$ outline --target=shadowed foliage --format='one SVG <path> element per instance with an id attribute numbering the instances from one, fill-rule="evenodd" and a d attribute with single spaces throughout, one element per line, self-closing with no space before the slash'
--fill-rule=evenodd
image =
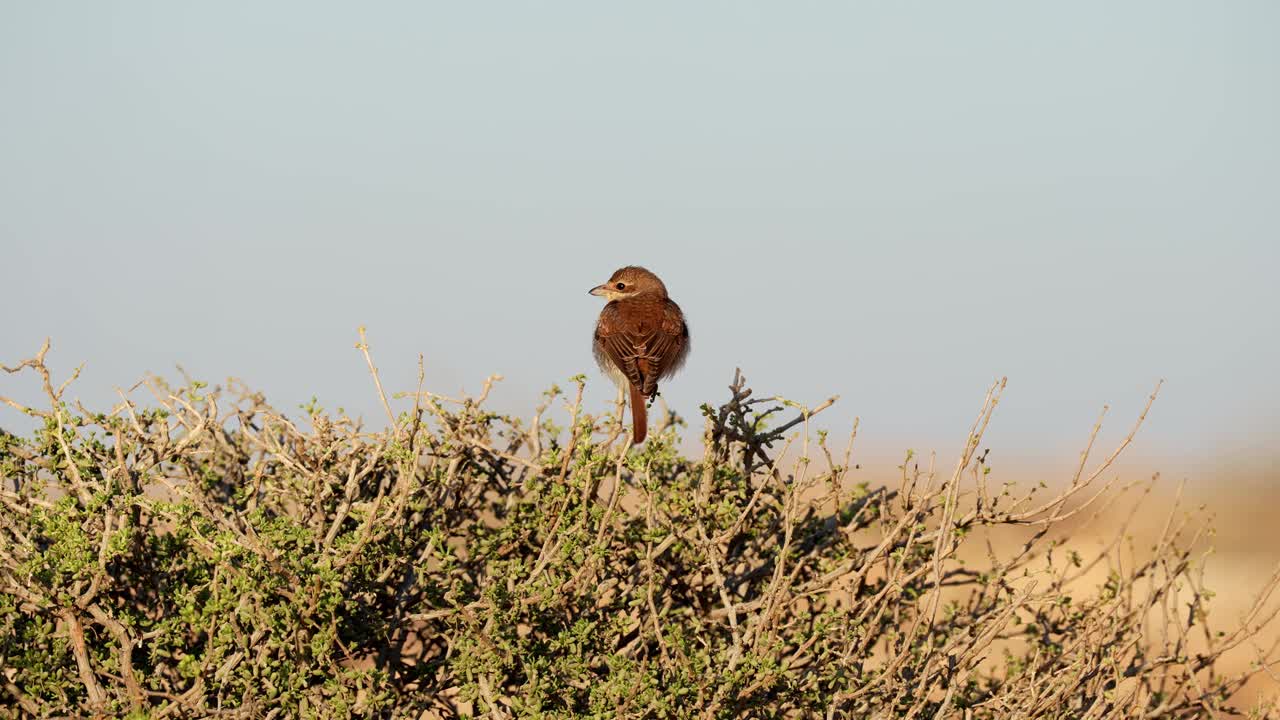
<path id="1" fill-rule="evenodd" d="M 1075 477 L 1060 490 L 992 485 L 981 440 L 1004 386 L 993 385 L 959 459 L 945 471 L 907 454 L 897 481 L 881 487 L 853 481 L 852 441 L 837 452 L 812 422 L 834 399 L 810 409 L 780 398 L 756 398 L 738 374 L 723 405 L 704 406 L 703 455 L 689 459 L 675 450 L 680 419 L 666 413 L 644 446 L 631 448 L 620 410 L 593 416 L 582 408 L 583 377 L 568 396 L 553 388 L 530 420 L 488 412 L 484 397 L 450 399 L 419 389 L 388 398 L 362 341 L 389 422 L 375 431 L 313 405 L 290 418 L 235 381 L 220 389 L 190 380 L 178 387 L 151 377 L 107 412 L 67 402 L 39 355 L 6 371 L 35 373 L 45 388 L 47 408 L 3 401 L 41 423 L 29 436 L 0 433 L 0 716 L 257 717 L 900 717 L 1009 718 L 1205 717 L 1232 711 L 1232 698 L 1252 673 L 1272 672 L 1267 647 L 1250 670 L 1226 676 L 1217 669 L 1222 653 L 1246 646 L 1273 615 L 1273 575 L 1242 624 L 1210 629 L 1198 547 L 1204 529 L 1177 506 L 1153 548 L 1133 549 L 1117 525 L 1113 541 L 1088 553 L 1070 538 L 1073 530 L 1132 489 L 1134 511 L 1153 511 L 1141 485 L 1103 479 L 1133 435 L 1093 467 L 1086 449 Z M 1018 543 L 991 544 L 991 535 L 1011 528 L 1020 532 Z"/>

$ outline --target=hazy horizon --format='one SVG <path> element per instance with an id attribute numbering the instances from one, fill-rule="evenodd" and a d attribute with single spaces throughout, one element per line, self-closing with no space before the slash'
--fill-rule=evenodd
<path id="1" fill-rule="evenodd" d="M 694 340 L 687 367 L 662 393 L 698 432 L 698 404 L 721 401 L 736 366 L 759 392 L 815 404 L 833 393 L 843 398 L 822 424 L 840 435 L 860 415 L 864 449 L 957 447 L 992 380 L 1006 374 L 1010 385 L 987 440 L 998 455 L 1069 457 L 1081 446 L 1102 404 L 1112 404 L 1104 445 L 1123 436 L 1158 379 L 1167 383 L 1134 452 L 1199 463 L 1222 457 L 1271 458 L 1280 421 L 1280 248 L 1280 49 L 1274 41 L 1280 6 L 1270 3 L 870 4 L 606 6 L 583 2 L 541 5 L 273 3 L 269 4 L 70 3 L 0 5 L 0 257 L 4 258 L 2 363 L 15 364 L 51 335 L 57 372 L 88 363 L 74 394 L 102 407 L 148 371 L 172 375 L 176 363 L 204 381 L 239 376 L 287 411 L 313 396 L 377 422 L 382 413 L 354 342 L 364 324 L 389 390 L 412 389 L 419 351 L 425 354 L 429 389 L 477 391 L 491 372 L 506 375 L 493 400 L 498 409 L 528 413 L 545 387 L 587 372 L 591 405 L 601 409 L 614 391 L 592 362 L 589 333 L 601 303 L 584 292 L 625 263 L 658 271 L 688 316 Z M 36 382 L 0 373 L 0 395 L 35 399 Z M 5 408 L 0 427 L 17 427 L 23 418 Z"/>

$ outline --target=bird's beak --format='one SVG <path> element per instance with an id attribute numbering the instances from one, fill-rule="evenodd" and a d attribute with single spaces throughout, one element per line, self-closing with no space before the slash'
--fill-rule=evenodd
<path id="1" fill-rule="evenodd" d="M 589 295 L 600 296 L 608 296 L 608 289 L 606 285 L 602 284 L 595 287 L 589 290 Z"/>

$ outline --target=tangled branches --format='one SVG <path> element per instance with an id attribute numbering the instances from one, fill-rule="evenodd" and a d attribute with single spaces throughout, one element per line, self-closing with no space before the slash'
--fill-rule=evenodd
<path id="1" fill-rule="evenodd" d="M 0 716 L 79 715 L 169 717 L 395 716 L 822 717 L 1197 717 L 1223 711 L 1251 673 L 1270 672 L 1275 657 L 1262 648 L 1252 670 L 1228 677 L 1217 670 L 1221 655 L 1245 644 L 1275 615 L 1273 575 L 1240 625 L 1211 631 L 1197 545 L 1202 528 L 1175 506 L 1154 549 L 1141 555 L 1124 543 L 1125 526 L 1091 556 L 1073 546 L 1068 531 L 1133 488 L 1101 481 L 1142 420 L 1116 450 L 1090 470 L 1094 430 L 1074 478 L 1057 494 L 990 487 L 982 438 L 1005 386 L 994 384 L 950 473 L 907 457 L 897 483 L 875 487 L 852 480 L 852 444 L 837 452 L 811 423 L 835 398 L 811 409 L 779 398 L 755 398 L 738 374 L 723 405 L 705 408 L 704 456 L 690 460 L 674 450 L 679 419 L 669 414 L 646 446 L 631 451 L 619 413 L 592 416 L 582 407 L 583 377 L 568 396 L 553 388 L 529 421 L 492 413 L 476 398 L 447 398 L 419 389 L 389 398 L 361 339 L 389 424 L 377 432 L 313 406 L 292 420 L 237 383 L 215 389 L 193 380 L 178 388 L 151 377 L 134 390 L 153 395 L 145 406 L 128 393 L 107 413 L 67 402 L 39 354 L 7 372 L 36 372 L 50 401 L 45 409 L 0 400 L 40 422 L 29 438 L 0 433 L 0 670 Z M 1002 528 L 1024 529 L 1012 548 L 989 541 Z"/>

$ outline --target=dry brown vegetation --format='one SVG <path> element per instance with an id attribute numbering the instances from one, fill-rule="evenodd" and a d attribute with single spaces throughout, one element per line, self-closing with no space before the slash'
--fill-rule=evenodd
<path id="1" fill-rule="evenodd" d="M 631 449 L 620 410 L 593 416 L 582 406 L 582 377 L 567 396 L 554 388 L 529 420 L 486 411 L 485 397 L 447 398 L 421 389 L 388 397 L 362 341 L 389 424 L 380 431 L 315 407 L 292 419 L 236 383 L 214 389 L 192 380 L 178 388 L 151 377 L 110 410 L 96 411 L 68 401 L 40 354 L 5 371 L 35 374 L 49 399 L 43 408 L 0 399 L 42 423 L 30 437 L 0 436 L 0 716 L 263 717 L 746 717 L 1022 718 L 1209 717 L 1270 712 L 1240 692 L 1253 677 L 1276 679 L 1277 646 L 1261 642 L 1280 607 L 1275 568 L 1247 588 L 1251 600 L 1223 619 L 1206 580 L 1206 525 L 1182 503 L 1152 499 L 1152 479 L 1120 480 L 1110 470 L 1141 424 L 1101 459 L 1089 443 L 1069 484 L 1053 489 L 993 482 L 982 440 L 1005 386 L 993 384 L 955 462 L 907 456 L 890 484 L 852 481 L 854 431 L 838 450 L 814 420 L 832 401 L 812 407 L 754 394 L 737 374 L 722 405 L 703 407 L 703 455 L 692 459 L 674 450 L 680 419 L 668 415 L 643 447 Z"/>

